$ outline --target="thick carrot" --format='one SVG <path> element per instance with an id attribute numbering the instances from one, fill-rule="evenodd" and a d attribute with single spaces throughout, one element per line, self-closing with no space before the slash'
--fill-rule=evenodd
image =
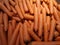
<path id="1" fill-rule="evenodd" d="M 17 13 L 16 9 L 12 6 L 10 5 L 12 11 L 16 14 Z"/>
<path id="2" fill-rule="evenodd" d="M 28 8 L 25 0 L 22 0 L 23 4 L 23 5 L 25 12 L 28 12 Z"/>
<path id="3" fill-rule="evenodd" d="M 57 36 L 59 37 L 55 37 L 57 38 L 54 40 L 59 41 L 60 41 L 60 36 Z"/>
<path id="4" fill-rule="evenodd" d="M 17 21 L 21 21 L 22 20 L 18 17 L 12 17 L 13 19 Z"/>
<path id="5" fill-rule="evenodd" d="M 29 10 L 32 15 L 33 13 L 33 8 L 31 8 L 32 6 L 30 2 L 28 1 L 30 0 L 26 0 L 27 5 Z"/>
<path id="6" fill-rule="evenodd" d="M 23 19 L 23 15 L 18 5 L 15 5 L 15 8 L 20 18 Z"/>
<path id="7" fill-rule="evenodd" d="M 35 19 L 33 18 L 35 17 L 29 14 L 25 14 L 24 17 L 26 19 L 31 20 Z"/>
<path id="8" fill-rule="evenodd" d="M 19 45 L 19 33 L 16 41 L 16 45 Z"/>
<path id="9" fill-rule="evenodd" d="M 38 25 L 39 23 L 38 28 L 38 36 L 41 37 L 43 32 L 43 15 L 41 13 L 38 17 Z"/>
<path id="10" fill-rule="evenodd" d="M 46 10 L 47 14 L 50 14 L 50 11 L 47 4 L 44 2 L 42 3 L 44 4 L 42 4 Z"/>
<path id="11" fill-rule="evenodd" d="M 47 16 L 47 21 L 48 31 L 50 31 L 51 20 L 50 16 Z"/>
<path id="12" fill-rule="evenodd" d="M 15 6 L 16 5 L 14 1 L 13 0 L 9 0 L 10 4 L 13 6 Z"/>
<path id="13" fill-rule="evenodd" d="M 36 32 L 38 29 L 38 11 L 36 5 L 34 5 L 34 28 Z"/>
<path id="14" fill-rule="evenodd" d="M 54 34 L 55 38 L 59 36 L 59 32 L 57 31 L 55 31 Z"/>
<path id="15" fill-rule="evenodd" d="M 3 22 L 3 15 L 1 11 L 0 13 L 0 24 L 4 23 Z"/>
<path id="16" fill-rule="evenodd" d="M 5 4 L 9 11 L 11 11 L 10 4 L 9 5 L 9 0 L 3 0 Z"/>
<path id="17" fill-rule="evenodd" d="M 12 16 L 13 15 L 1 2 L 0 5 L 0 9 L 4 11 L 4 12 L 8 14 L 8 16 Z"/>
<path id="18" fill-rule="evenodd" d="M 19 33 L 20 45 L 25 45 L 23 37 L 23 26 L 21 22 L 20 24 L 20 28 Z"/>
<path id="19" fill-rule="evenodd" d="M 52 15 L 51 25 L 49 37 L 49 41 L 52 41 L 54 34 L 55 29 L 55 25 L 56 25 L 54 17 Z"/>
<path id="20" fill-rule="evenodd" d="M 8 27 L 8 16 L 5 12 L 3 15 L 3 20 L 4 26 L 4 30 L 7 31 Z"/>
<path id="21" fill-rule="evenodd" d="M 2 44 L 3 45 L 7 45 L 7 42 L 5 33 L 3 29 L 3 24 L 0 24 L 0 36 Z"/>
<path id="22" fill-rule="evenodd" d="M 53 14 L 53 0 L 50 0 L 49 3 L 49 5 L 50 13 Z"/>
<path id="23" fill-rule="evenodd" d="M 8 31 L 8 43 L 9 45 L 13 32 L 13 31 L 12 27 L 11 22 L 9 22 Z"/>
<path id="24" fill-rule="evenodd" d="M 28 31 L 28 27 L 27 29 L 28 25 L 27 27 L 27 22 L 26 19 L 23 25 L 24 32 L 23 30 L 24 34 L 23 32 L 24 36 L 24 41 L 27 42 L 31 41 Z"/>
<path id="25" fill-rule="evenodd" d="M 20 27 L 20 23 L 18 23 L 16 27 L 12 36 L 9 44 L 7 45 L 14 45 L 16 41 L 19 30 Z"/>

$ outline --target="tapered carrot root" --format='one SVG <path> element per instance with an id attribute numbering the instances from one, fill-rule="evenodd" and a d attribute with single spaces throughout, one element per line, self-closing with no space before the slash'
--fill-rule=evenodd
<path id="1" fill-rule="evenodd" d="M 3 29 L 3 25 L 1 23 L 0 26 L 0 36 L 2 45 L 7 45 L 7 42 L 5 33 Z"/>
<path id="2" fill-rule="evenodd" d="M 12 36 L 9 44 L 7 45 L 14 45 L 17 38 L 18 32 L 19 32 L 20 24 L 19 22 L 16 27 Z"/>
<path id="3" fill-rule="evenodd" d="M 12 16 L 13 15 L 1 2 L 0 5 L 0 9 L 4 11 L 4 12 L 8 14 L 8 16 Z"/>
<path id="4" fill-rule="evenodd" d="M 21 22 L 20 25 L 20 29 L 19 33 L 20 37 L 19 35 L 20 43 L 21 45 L 25 45 L 23 37 L 23 26 Z"/>
<path id="5" fill-rule="evenodd" d="M 12 27 L 11 22 L 9 22 L 8 31 L 8 45 L 10 41 L 13 33 L 13 31 Z"/>
<path id="6" fill-rule="evenodd" d="M 23 27 L 24 31 L 24 34 L 23 32 L 24 36 L 24 41 L 27 42 L 31 41 L 28 31 L 28 27 L 27 29 L 28 25 L 27 27 L 27 22 L 26 19 L 23 26 L 24 28 Z"/>
<path id="7" fill-rule="evenodd" d="M 16 5 L 15 8 L 20 18 L 23 19 L 23 15 L 18 5 Z"/>
<path id="8" fill-rule="evenodd" d="M 19 45 L 19 34 L 16 41 L 16 45 Z"/>
<path id="9" fill-rule="evenodd" d="M 41 15 L 43 14 L 39 15 L 38 22 L 39 25 L 38 30 L 38 36 L 41 37 L 43 32 L 43 15 Z"/>
<path id="10" fill-rule="evenodd" d="M 4 28 L 5 31 L 7 31 L 8 27 L 8 16 L 5 12 L 3 15 L 3 16 Z"/>
<path id="11" fill-rule="evenodd" d="M 26 19 L 31 20 L 35 19 L 33 18 L 35 17 L 29 14 L 25 14 L 24 17 Z"/>
<path id="12" fill-rule="evenodd" d="M 52 41 L 54 32 L 55 31 L 55 27 L 56 23 L 53 16 L 52 15 L 51 25 L 49 37 L 49 41 Z"/>
<path id="13" fill-rule="evenodd" d="M 4 23 L 3 22 L 3 15 L 1 11 L 0 16 L 0 24 Z"/>

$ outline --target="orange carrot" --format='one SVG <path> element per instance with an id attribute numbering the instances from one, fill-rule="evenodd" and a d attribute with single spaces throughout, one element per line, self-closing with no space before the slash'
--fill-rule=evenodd
<path id="1" fill-rule="evenodd" d="M 16 45 L 19 45 L 19 34 L 16 41 Z"/>
<path id="2" fill-rule="evenodd" d="M 57 36 L 59 37 L 55 37 L 57 38 L 54 40 L 59 41 L 60 41 L 60 36 Z"/>
<path id="3" fill-rule="evenodd" d="M 9 0 L 10 4 L 13 6 L 15 6 L 15 2 L 13 0 Z"/>
<path id="4" fill-rule="evenodd" d="M 1 2 L 0 5 L 0 9 L 4 11 L 4 12 L 8 14 L 8 16 L 12 16 L 13 15 Z"/>
<path id="5" fill-rule="evenodd" d="M 59 3 L 57 8 L 58 8 L 59 11 L 60 9 L 60 5 Z"/>
<path id="6" fill-rule="evenodd" d="M 43 4 L 42 4 L 46 10 L 47 14 L 51 14 L 50 13 L 48 6 L 44 1 Z"/>
<path id="7" fill-rule="evenodd" d="M 21 35 L 19 37 L 20 41 L 20 45 L 25 45 L 23 37 L 23 26 L 21 22 L 20 25 L 19 35 Z"/>
<path id="8" fill-rule="evenodd" d="M 25 14 L 24 17 L 26 19 L 33 20 L 34 18 L 35 17 L 29 14 Z"/>
<path id="9" fill-rule="evenodd" d="M 12 36 L 9 44 L 7 45 L 14 45 L 14 44 L 16 41 L 19 30 L 20 26 L 20 23 L 18 23 L 16 27 Z"/>
<path id="10" fill-rule="evenodd" d="M 24 29 L 23 27 L 24 31 L 23 35 L 24 33 L 24 41 L 27 42 L 31 41 L 28 31 L 27 24 L 27 22 L 26 19 L 23 25 Z"/>
<path id="11" fill-rule="evenodd" d="M 0 24 L 0 36 L 2 44 L 3 45 L 7 45 L 7 42 L 5 32 L 3 30 L 3 24 Z"/>
<path id="12" fill-rule="evenodd" d="M 9 22 L 8 31 L 8 45 L 10 41 L 13 33 L 12 31 L 12 27 L 11 22 Z"/>
<path id="13" fill-rule="evenodd" d="M 52 41 L 55 29 L 55 26 L 56 24 L 53 16 L 52 15 L 51 25 L 49 37 L 49 41 Z"/>
<path id="14" fill-rule="evenodd" d="M 4 23 L 3 22 L 3 15 L 1 11 L 0 16 L 0 24 Z"/>
<path id="15" fill-rule="evenodd" d="M 34 5 L 34 28 L 36 32 L 38 28 L 38 14 L 36 5 Z"/>
<path id="16" fill-rule="evenodd" d="M 3 16 L 4 28 L 5 31 L 7 31 L 8 27 L 8 16 L 5 12 L 3 15 Z"/>
<path id="17" fill-rule="evenodd" d="M 20 18 L 23 19 L 23 15 L 18 5 L 16 5 L 15 8 Z"/>
<path id="18" fill-rule="evenodd" d="M 25 0 L 22 0 L 24 9 L 27 13 L 28 12 L 28 8 Z"/>
<path id="19" fill-rule="evenodd" d="M 42 36 L 43 28 L 43 15 L 41 15 L 43 14 L 39 15 L 38 22 L 39 26 L 38 24 L 38 36 L 41 37 Z"/>
<path id="20" fill-rule="evenodd" d="M 32 6 L 30 2 L 28 1 L 30 0 L 26 0 L 27 5 L 29 10 L 32 15 L 33 13 L 33 8 L 31 8 Z"/>

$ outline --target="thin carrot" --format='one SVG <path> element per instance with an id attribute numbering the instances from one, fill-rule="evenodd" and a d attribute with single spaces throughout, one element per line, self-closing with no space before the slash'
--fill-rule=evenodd
<path id="1" fill-rule="evenodd" d="M 57 38 L 54 40 L 59 41 L 60 41 L 60 36 L 57 36 L 59 37 L 55 37 Z"/>
<path id="2" fill-rule="evenodd" d="M 35 19 L 33 18 L 35 17 L 29 14 L 25 14 L 24 17 L 26 19 L 31 20 Z"/>
<path id="3" fill-rule="evenodd" d="M 7 42 L 5 33 L 3 29 L 3 24 L 1 24 L 0 27 L 0 36 L 2 44 L 3 45 L 7 45 Z"/>
<path id="4" fill-rule="evenodd" d="M 20 45 L 25 45 L 23 37 L 23 26 L 21 22 L 20 25 L 20 29 L 19 33 L 20 37 L 19 35 L 20 42 Z"/>
<path id="5" fill-rule="evenodd" d="M 8 27 L 8 16 L 5 12 L 3 15 L 3 16 L 4 28 L 5 31 L 7 31 Z"/>
<path id="6" fill-rule="evenodd" d="M 52 15 L 51 25 L 49 37 L 49 41 L 52 41 L 55 29 L 55 26 L 56 24 L 53 16 Z"/>
<path id="7" fill-rule="evenodd" d="M 12 36 L 9 44 L 7 45 L 14 45 L 15 41 L 16 41 L 19 30 L 20 26 L 20 23 L 18 23 L 16 27 Z"/>
<path id="8" fill-rule="evenodd" d="M 24 41 L 27 42 L 31 41 L 28 31 L 28 27 L 27 29 L 28 25 L 27 27 L 27 22 L 26 19 L 23 25 L 24 29 L 23 27 L 24 31 L 24 34 L 23 32 L 24 36 Z"/>
<path id="9" fill-rule="evenodd" d="M 1 11 L 0 13 L 0 24 L 4 23 L 3 22 L 3 15 Z"/>
<path id="10" fill-rule="evenodd" d="M 28 12 L 28 8 L 25 0 L 22 0 L 23 4 L 23 5 L 25 12 Z"/>
<path id="11" fill-rule="evenodd" d="M 38 28 L 38 36 L 41 37 L 43 32 L 43 16 L 44 15 L 40 14 L 38 20 L 38 25 L 39 23 Z"/>
<path id="12" fill-rule="evenodd" d="M 8 45 L 10 41 L 13 33 L 12 29 L 13 31 L 12 27 L 11 22 L 9 22 L 8 31 Z"/>
<path id="13" fill-rule="evenodd" d="M 32 6 L 30 2 L 28 1 L 30 0 L 26 0 L 27 5 L 29 10 L 32 15 L 33 13 L 33 8 L 31 8 Z"/>
<path id="14" fill-rule="evenodd" d="M 24 18 L 22 13 L 18 5 L 16 5 L 15 8 L 20 18 L 23 19 Z"/>
<path id="15" fill-rule="evenodd" d="M 34 5 L 34 26 L 36 32 L 38 28 L 38 11 L 36 5 Z"/>
<path id="16" fill-rule="evenodd" d="M 0 9 L 4 11 L 4 12 L 8 14 L 8 16 L 12 16 L 13 15 L 1 2 L 0 5 Z"/>
<path id="17" fill-rule="evenodd" d="M 13 0 L 9 0 L 10 4 L 13 6 L 15 6 L 16 5 L 14 1 Z"/>
<path id="18" fill-rule="evenodd" d="M 16 45 L 19 45 L 19 33 L 16 41 Z"/>

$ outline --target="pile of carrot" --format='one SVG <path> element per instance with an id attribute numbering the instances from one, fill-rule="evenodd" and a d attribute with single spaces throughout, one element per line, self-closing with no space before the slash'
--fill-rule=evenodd
<path id="1" fill-rule="evenodd" d="M 47 45 L 51 44 L 51 45 L 59 44 L 60 38 L 60 4 L 56 2 L 58 1 L 55 0 L 0 0 L 0 45 L 28 45 L 26 44 L 31 45 L 29 44 L 34 45 L 44 45 L 44 42 L 47 44 L 45 45 L 49 44 Z M 54 41 L 56 41 L 56 43 L 54 44 L 53 40 Z M 50 41 L 51 43 L 49 43 Z"/>

